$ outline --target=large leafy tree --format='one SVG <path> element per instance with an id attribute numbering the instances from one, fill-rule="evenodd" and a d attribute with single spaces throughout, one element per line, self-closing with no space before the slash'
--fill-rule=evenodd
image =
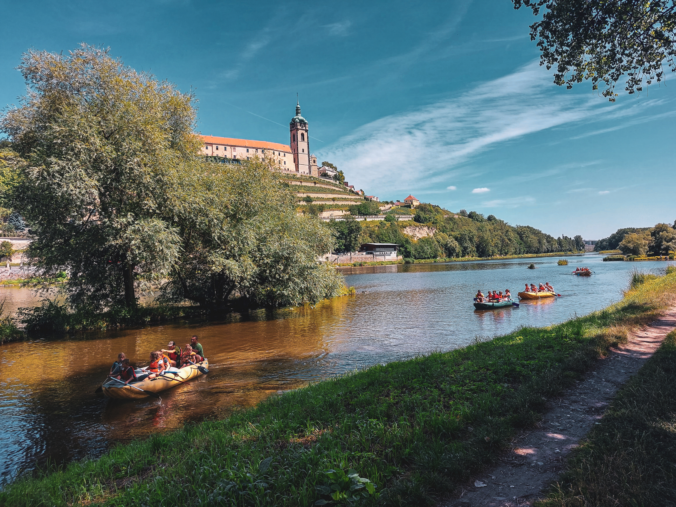
<path id="1" fill-rule="evenodd" d="M 531 25 L 531 39 L 536 40 L 541 52 L 541 64 L 550 69 L 556 67 L 554 83 L 570 87 L 585 80 L 591 80 L 594 90 L 603 87 L 603 95 L 612 101 L 616 98 L 615 87 L 620 79 L 626 76 L 625 90 L 630 94 L 641 90 L 645 84 L 664 81 L 665 66 L 676 71 L 676 0 L 664 0 L 641 1 L 637 0 L 513 0 L 516 9 L 527 6 L 541 19 Z"/>
<path id="2" fill-rule="evenodd" d="M 116 305 L 134 306 L 145 281 L 163 282 L 167 296 L 210 304 L 222 304 L 234 295 L 272 304 L 294 304 L 321 299 L 336 293 L 340 280 L 337 274 L 316 264 L 317 255 L 332 250 L 332 233 L 314 218 L 295 215 L 293 194 L 281 184 L 272 170 L 259 160 L 236 167 L 207 161 L 198 155 L 201 141 L 194 134 L 195 113 L 192 96 L 180 93 L 169 84 L 129 68 L 103 50 L 84 45 L 66 55 L 30 51 L 24 57 L 20 68 L 31 90 L 18 107 L 12 108 L 0 120 L 0 125 L 23 162 L 15 164 L 21 174 L 12 192 L 12 206 L 26 218 L 37 238 L 27 252 L 44 276 L 66 269 L 71 273 L 66 288 L 71 304 L 99 309 Z"/>

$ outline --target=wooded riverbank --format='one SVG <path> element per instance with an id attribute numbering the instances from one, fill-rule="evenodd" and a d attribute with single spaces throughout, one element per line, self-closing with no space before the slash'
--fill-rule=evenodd
<path id="1" fill-rule="evenodd" d="M 7 486 L 0 496 L 2 505 L 60 505 L 95 502 L 113 504 L 182 505 L 203 502 L 249 505 L 313 505 L 331 485 L 348 495 L 351 484 L 373 484 L 377 488 L 364 501 L 386 505 L 424 504 L 447 492 L 494 459 L 517 429 L 536 423 L 547 399 L 557 394 L 588 368 L 612 344 L 626 338 L 627 327 L 652 320 L 676 295 L 676 275 L 672 274 L 639 284 L 619 303 L 603 311 L 546 328 L 530 328 L 458 350 L 385 365 L 310 386 L 264 402 L 252 410 L 240 412 L 226 419 L 187 426 L 182 430 L 116 448 L 98 460 L 75 463 L 36 479 L 21 479 Z M 369 483 L 339 475 L 352 469 Z"/>

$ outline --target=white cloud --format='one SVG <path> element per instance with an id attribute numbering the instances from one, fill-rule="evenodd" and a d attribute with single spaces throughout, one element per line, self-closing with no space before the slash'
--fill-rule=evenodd
<path id="1" fill-rule="evenodd" d="M 568 94 L 552 94 L 551 74 L 534 62 L 509 75 L 477 86 L 471 91 L 459 96 L 453 96 L 419 109 L 385 117 L 362 126 L 351 134 L 319 152 L 321 158 L 331 160 L 359 177 L 359 186 L 377 188 L 380 192 L 395 191 L 417 185 L 424 179 L 429 183 L 442 175 L 447 173 L 476 155 L 499 144 L 550 128 L 587 119 L 605 110 L 610 111 L 608 104 L 593 97 Z"/>
<path id="2" fill-rule="evenodd" d="M 450 185 L 452 186 L 448 186 L 447 189 L 448 190 L 456 190 L 457 188 L 456 186 Z"/>
<path id="3" fill-rule="evenodd" d="M 337 36 L 345 36 L 349 34 L 349 29 L 352 24 L 350 20 L 345 20 L 345 21 L 333 23 L 324 26 L 330 35 Z"/>
<path id="4" fill-rule="evenodd" d="M 599 191 L 598 194 L 601 195 L 605 195 L 610 193 L 610 191 L 606 190 L 602 191 Z"/>
<path id="5" fill-rule="evenodd" d="M 485 187 L 480 187 L 482 188 L 476 188 L 472 190 L 472 193 L 475 194 L 481 194 L 486 193 L 490 191 L 490 189 Z"/>

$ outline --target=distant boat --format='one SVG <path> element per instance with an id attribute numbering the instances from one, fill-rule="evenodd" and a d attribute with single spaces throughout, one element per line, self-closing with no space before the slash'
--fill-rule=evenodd
<path id="1" fill-rule="evenodd" d="M 518 295 L 520 299 L 525 299 L 529 300 L 547 298 L 551 298 L 556 296 L 556 294 L 552 292 L 519 292 Z"/>
<path id="2" fill-rule="evenodd" d="M 591 276 L 592 274 L 592 272 L 591 271 L 587 269 L 588 270 L 577 270 L 571 273 L 578 276 Z"/>
<path id="3" fill-rule="evenodd" d="M 504 307 L 510 307 L 513 305 L 513 301 L 510 299 L 505 301 L 487 302 L 474 302 L 475 309 L 480 310 L 486 310 Z"/>

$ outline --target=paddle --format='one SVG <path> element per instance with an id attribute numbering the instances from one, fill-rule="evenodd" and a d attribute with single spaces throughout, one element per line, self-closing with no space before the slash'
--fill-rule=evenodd
<path id="1" fill-rule="evenodd" d="M 111 379 L 121 383 L 133 388 L 146 394 L 152 397 L 158 398 L 159 400 L 160 396 L 155 393 L 150 392 L 139 388 L 131 384 L 126 384 L 120 380 L 115 378 Z"/>

